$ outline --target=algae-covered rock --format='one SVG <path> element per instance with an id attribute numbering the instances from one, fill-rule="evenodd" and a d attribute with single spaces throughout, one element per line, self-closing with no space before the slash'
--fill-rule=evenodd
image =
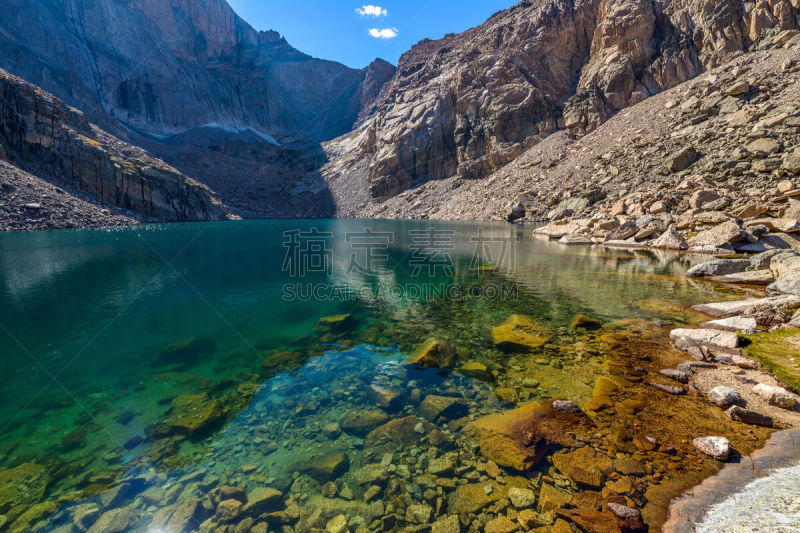
<path id="1" fill-rule="evenodd" d="M 493 380 L 494 377 L 485 364 L 475 361 L 469 361 L 458 369 L 463 375 L 477 379 L 489 381 Z"/>
<path id="2" fill-rule="evenodd" d="M 45 501 L 30 506 L 19 516 L 15 519 L 10 529 L 11 533 L 23 533 L 31 531 L 31 527 L 43 520 L 55 512 L 59 506 L 54 501 Z"/>
<path id="3" fill-rule="evenodd" d="M 225 414 L 220 403 L 205 393 L 193 395 L 182 395 L 177 397 L 171 402 L 170 407 L 163 421 L 163 425 L 171 429 L 176 433 L 184 433 L 190 435 L 196 434 L 208 428 L 223 418 Z"/>
<path id="4" fill-rule="evenodd" d="M 45 467 L 36 463 L 24 463 L 16 467 L 0 471 L 0 514 L 4 513 L 16 506 L 36 503 L 42 499 L 50 480 Z"/>
<path id="5" fill-rule="evenodd" d="M 568 329 L 573 332 L 581 329 L 592 330 L 600 328 L 603 325 L 600 321 L 583 314 L 577 314 L 571 321 Z"/>
<path id="6" fill-rule="evenodd" d="M 450 368 L 453 364 L 455 360 L 455 351 L 445 342 L 435 338 L 431 338 L 418 348 L 411 356 L 408 361 L 409 363 L 427 367 L 438 368 Z"/>
<path id="7" fill-rule="evenodd" d="M 354 319 L 351 314 L 341 314 L 337 315 L 333 315 L 320 318 L 314 328 L 314 332 L 319 335 L 334 334 L 340 334 L 352 331 L 356 324 Z"/>
<path id="8" fill-rule="evenodd" d="M 548 342 L 552 338 L 552 334 L 543 326 L 537 323 L 529 317 L 524 315 L 515 314 L 509 317 L 507 321 L 501 325 L 493 328 L 492 333 L 495 346 L 500 349 L 513 352 L 533 352 Z"/>
<path id="9" fill-rule="evenodd" d="M 546 452 L 556 446 L 567 447 L 575 444 L 573 435 L 584 430 L 589 420 L 581 413 L 566 413 L 553 410 L 550 402 L 536 402 L 509 411 L 483 416 L 464 427 L 464 434 L 478 442 L 481 453 L 501 466 L 520 471 L 528 470 L 540 462 Z"/>
<path id="10" fill-rule="evenodd" d="M 485 489 L 486 484 L 482 483 L 472 483 L 458 486 L 450 495 L 448 499 L 448 512 L 456 514 L 473 514 L 504 498 L 506 494 L 504 487 L 493 482 L 491 482 L 492 491 L 487 493 Z"/>

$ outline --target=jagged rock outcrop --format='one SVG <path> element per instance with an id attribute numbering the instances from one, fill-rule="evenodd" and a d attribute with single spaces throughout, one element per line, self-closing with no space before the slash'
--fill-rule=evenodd
<path id="1" fill-rule="evenodd" d="M 728 61 L 744 51 L 755 50 L 782 37 L 788 41 L 799 26 L 800 4 L 795 0 L 540 0 L 523 2 L 497 14 L 477 28 L 436 41 L 422 41 L 401 58 L 395 77 L 383 90 L 357 151 L 346 157 L 368 161 L 366 184 L 373 199 L 386 200 L 415 184 L 456 176 L 467 179 L 485 177 L 519 156 L 526 149 L 561 128 L 577 136 L 593 130 L 617 112 Z"/>
<path id="2" fill-rule="evenodd" d="M 18 182 L 28 176 L 20 176 L 14 167 L 59 187 L 81 194 L 101 204 L 124 209 L 146 220 L 174 221 L 218 220 L 230 217 L 228 209 L 218 201 L 208 188 L 190 179 L 144 151 L 124 143 L 88 122 L 84 114 L 38 88 L 0 69 L 0 158 L 7 162 L 0 170 Z M 28 202 L 27 211 L 38 212 L 43 206 L 36 202 Z"/>
<path id="3" fill-rule="evenodd" d="M 53 94 L 57 97 L 89 113 L 90 119 L 109 130 L 117 121 L 134 130 L 161 135 L 173 135 L 206 125 L 233 130 L 252 129 L 283 141 L 297 138 L 328 139 L 351 129 L 362 107 L 370 105 L 391 67 L 381 63 L 359 71 L 334 62 L 314 59 L 294 49 L 275 31 L 258 32 L 238 16 L 225 0 L 51 0 L 44 2 L 5 0 L 0 15 L 0 66 Z"/>

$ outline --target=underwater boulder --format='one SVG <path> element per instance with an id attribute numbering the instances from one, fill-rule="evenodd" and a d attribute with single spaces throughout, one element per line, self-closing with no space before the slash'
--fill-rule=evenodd
<path id="1" fill-rule="evenodd" d="M 455 351 L 445 342 L 435 338 L 431 338 L 421 345 L 409 358 L 408 363 L 426 367 L 439 368 L 450 368 L 453 364 L 455 360 Z"/>
<path id="2" fill-rule="evenodd" d="M 181 395 L 173 399 L 162 423 L 176 433 L 192 435 L 198 434 L 223 418 L 225 414 L 219 401 L 210 397 L 205 393 L 193 395 Z"/>
<path id="3" fill-rule="evenodd" d="M 159 366 L 176 365 L 189 366 L 197 363 L 201 356 L 215 353 L 217 349 L 216 345 L 213 339 L 209 337 L 198 337 L 169 345 L 157 353 L 154 358 L 154 365 Z"/>
<path id="4" fill-rule="evenodd" d="M 356 324 L 355 320 L 351 314 L 341 314 L 337 315 L 326 316 L 319 319 L 314 328 L 314 333 L 321 336 L 332 334 L 342 334 L 353 330 Z"/>
<path id="5" fill-rule="evenodd" d="M 566 413 L 552 409 L 552 402 L 536 402 L 508 411 L 487 415 L 468 424 L 462 431 L 479 445 L 481 453 L 501 466 L 520 471 L 526 471 L 538 464 L 547 452 L 556 447 L 570 447 L 575 445 L 574 434 L 583 432 L 588 426 L 590 420 L 582 413 Z"/>
<path id="6" fill-rule="evenodd" d="M 492 333 L 494 343 L 496 347 L 504 351 L 517 352 L 533 352 L 548 342 L 552 338 L 552 334 L 543 326 L 535 322 L 529 317 L 524 315 L 514 314 L 509 317 L 502 325 L 493 328 Z"/>

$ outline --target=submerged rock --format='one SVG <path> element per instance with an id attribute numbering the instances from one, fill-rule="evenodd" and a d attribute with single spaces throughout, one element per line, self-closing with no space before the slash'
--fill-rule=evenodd
<path id="1" fill-rule="evenodd" d="M 202 356 L 216 353 L 217 349 L 216 345 L 213 339 L 209 337 L 199 337 L 170 345 L 156 354 L 154 362 L 157 366 L 172 365 L 172 364 L 185 365 L 195 365 Z"/>
<path id="2" fill-rule="evenodd" d="M 587 417 L 581 413 L 565 413 L 552 410 L 551 403 L 542 403 L 536 402 L 513 410 L 484 416 L 465 426 L 464 433 L 478 443 L 481 453 L 501 466 L 520 471 L 526 471 L 540 462 L 547 451 L 556 446 L 567 447 L 574 445 L 573 435 L 585 429 L 589 423 Z"/>
<path id="3" fill-rule="evenodd" d="M 424 438 L 438 437 L 438 431 L 433 425 L 414 416 L 410 416 L 392 420 L 376 428 L 368 434 L 365 440 L 363 453 L 366 458 L 380 458 L 384 453 L 393 452 L 400 446 L 409 447 L 419 443 Z M 421 428 L 421 433 L 415 430 Z"/>
<path id="4" fill-rule="evenodd" d="M 568 330 L 572 332 L 576 331 L 579 329 L 585 329 L 592 330 L 600 328 L 603 325 L 600 321 L 583 314 L 577 314 L 571 321 Z"/>
<path id="5" fill-rule="evenodd" d="M 537 323 L 532 319 L 524 315 L 514 314 L 506 322 L 499 326 L 493 328 L 492 333 L 495 346 L 505 351 L 520 352 L 530 352 L 535 351 L 548 342 L 552 338 L 552 334 L 543 326 Z"/>
<path id="6" fill-rule="evenodd" d="M 418 407 L 418 413 L 423 417 L 431 421 L 434 421 L 441 417 L 448 419 L 452 419 L 459 418 L 467 414 L 468 410 L 466 404 L 463 400 L 456 398 L 432 395 L 428 395 L 421 403 Z"/>
<path id="7" fill-rule="evenodd" d="M 182 433 L 193 435 L 200 433 L 222 419 L 225 414 L 220 403 L 206 393 L 194 395 L 182 395 L 177 397 L 172 401 L 162 424 L 176 433 Z"/>
<path id="8" fill-rule="evenodd" d="M 13 507 L 20 505 L 28 505 L 41 501 L 45 493 L 50 478 L 45 467 L 36 463 L 29 462 L 10 469 L 0 471 L 0 514 L 4 514 Z"/>
<path id="9" fill-rule="evenodd" d="M 340 336 L 353 330 L 357 323 L 351 314 L 340 314 L 322 317 L 318 320 L 314 327 L 314 333 L 319 336 L 323 337 L 328 336 Z"/>
<path id="10" fill-rule="evenodd" d="M 101 515 L 95 523 L 88 529 L 87 533 L 121 533 L 135 530 L 137 526 L 141 521 L 141 513 L 132 507 L 123 507 L 108 511 Z"/>
<path id="11" fill-rule="evenodd" d="M 323 455 L 312 457 L 306 460 L 296 463 L 289 468 L 289 471 L 295 471 L 306 474 L 321 483 L 333 480 L 341 476 L 348 470 L 350 462 L 348 455 L 341 451 L 333 451 Z M 248 495 L 248 506 L 251 498 Z"/>
<path id="12" fill-rule="evenodd" d="M 375 408 L 369 408 L 357 410 L 349 411 L 343 415 L 339 422 L 341 429 L 348 433 L 358 436 L 364 436 L 377 427 L 384 423 L 388 420 L 388 415 L 383 410 Z"/>
<path id="13" fill-rule="evenodd" d="M 427 367 L 440 368 L 451 368 L 455 360 L 455 352 L 446 342 L 433 338 L 428 340 L 413 353 L 409 359 L 409 363 Z"/>
<path id="14" fill-rule="evenodd" d="M 560 452 L 553 455 L 552 460 L 554 465 L 560 472 L 580 486 L 598 490 L 604 486 L 605 477 L 613 471 L 612 462 L 610 458 L 588 446 L 584 446 L 572 452 Z"/>

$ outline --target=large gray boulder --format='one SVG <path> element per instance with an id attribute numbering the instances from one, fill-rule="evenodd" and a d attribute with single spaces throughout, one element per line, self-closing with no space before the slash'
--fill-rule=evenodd
<path id="1" fill-rule="evenodd" d="M 717 259 L 697 265 L 688 270 L 686 275 L 689 277 L 706 277 L 721 276 L 739 273 L 746 271 L 751 265 L 750 259 Z"/>

